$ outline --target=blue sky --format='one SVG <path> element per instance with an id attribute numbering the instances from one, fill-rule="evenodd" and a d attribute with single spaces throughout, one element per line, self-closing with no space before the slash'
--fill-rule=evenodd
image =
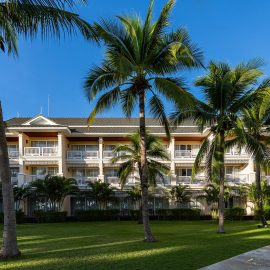
<path id="1" fill-rule="evenodd" d="M 93 105 L 88 102 L 83 92 L 82 86 L 85 75 L 92 65 L 99 64 L 103 54 L 103 49 L 78 37 L 66 38 L 59 41 L 51 39 L 44 41 L 38 38 L 32 41 L 19 40 L 19 58 L 15 59 L 0 52 L 0 68 L 1 84 L 0 97 L 3 104 L 4 118 L 8 119 L 17 115 L 24 116 L 33 116 L 40 113 L 42 106 L 43 114 L 47 116 L 47 104 L 48 94 L 50 98 L 50 116 L 59 117 L 87 117 Z M 264 70 L 266 75 L 270 75 L 270 25 L 269 18 L 270 0 L 178 0 L 171 18 L 172 28 L 183 26 L 187 28 L 193 41 L 203 50 L 206 63 L 211 59 L 227 62 L 232 65 L 257 57 L 262 57 L 266 63 Z M 98 20 L 102 17 L 112 17 L 116 15 L 133 13 L 135 12 L 144 16 L 149 2 L 148 0 L 89 0 L 88 6 L 78 6 L 75 10 L 85 19 L 90 22 Z M 204 74 L 203 70 L 190 71 L 178 75 L 185 76 L 190 85 L 192 93 L 199 96 L 199 91 L 192 86 L 192 81 L 198 76 Z M 122 116 L 121 111 L 115 107 L 99 116 Z M 162 0 L 155 0 L 154 12 L 157 17 L 161 8 L 166 1 Z M 171 112 L 172 108 L 171 104 L 167 104 L 167 111 Z"/>

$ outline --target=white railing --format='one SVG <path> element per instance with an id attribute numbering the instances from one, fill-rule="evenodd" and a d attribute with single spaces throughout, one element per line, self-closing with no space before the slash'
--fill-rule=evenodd
<path id="1" fill-rule="evenodd" d="M 247 174 L 237 174 L 233 175 L 229 174 L 226 174 L 225 177 L 225 181 L 230 184 L 248 184 L 250 182 L 249 179 L 249 175 Z"/>
<path id="2" fill-rule="evenodd" d="M 114 176 L 106 176 L 105 179 L 106 179 L 106 183 L 113 184 L 119 184 L 119 178 Z"/>
<path id="3" fill-rule="evenodd" d="M 206 184 L 206 180 L 204 176 L 195 176 L 195 177 L 193 180 L 191 176 L 177 176 L 176 179 L 176 184 L 186 184 L 191 185 L 195 184 L 196 185 L 201 184 L 199 185 Z"/>
<path id="4" fill-rule="evenodd" d="M 67 151 L 67 159 L 71 159 L 74 160 L 79 159 L 77 160 L 86 159 L 98 159 L 99 157 L 99 152 L 97 151 Z"/>
<path id="5" fill-rule="evenodd" d="M 24 150 L 24 155 L 27 156 L 34 156 L 32 157 L 41 156 L 57 156 L 58 150 L 58 148 L 56 147 L 25 147 Z"/>
<path id="6" fill-rule="evenodd" d="M 115 157 L 116 155 L 114 151 L 110 151 L 104 150 L 103 153 L 103 158 L 105 159 L 109 159 Z"/>
<path id="7" fill-rule="evenodd" d="M 191 150 L 175 150 L 175 158 L 191 158 L 193 157 L 192 152 Z"/>
<path id="8" fill-rule="evenodd" d="M 232 148 L 234 149 L 230 149 L 227 153 L 226 151 L 225 156 L 231 157 L 238 156 L 248 156 L 247 152 L 243 149 L 241 151 L 238 149 Z"/>
<path id="9" fill-rule="evenodd" d="M 76 181 L 78 186 L 81 187 L 85 187 L 87 186 L 89 182 L 94 182 L 98 181 L 98 177 L 71 177 L 74 178 Z"/>
<path id="10" fill-rule="evenodd" d="M 13 150 L 8 150 L 8 155 L 10 159 L 17 159 L 19 156 L 19 151 Z"/>

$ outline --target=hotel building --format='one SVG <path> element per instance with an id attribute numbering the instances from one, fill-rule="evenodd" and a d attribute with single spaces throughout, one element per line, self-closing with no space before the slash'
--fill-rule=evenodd
<path id="1" fill-rule="evenodd" d="M 75 178 L 81 190 L 87 188 L 87 182 L 100 180 L 111 184 L 115 189 L 120 189 L 117 174 L 119 164 L 112 164 L 110 160 L 114 154 L 113 149 L 116 144 L 129 144 L 127 136 L 138 129 L 139 119 L 135 118 L 130 119 L 120 118 L 97 118 L 92 125 L 88 127 L 86 118 L 48 118 L 42 115 L 32 118 L 13 118 L 6 121 L 6 132 L 11 172 L 13 184 L 19 186 L 26 185 L 36 179 L 42 179 L 47 175 L 59 175 Z M 166 148 L 170 156 L 171 160 L 167 162 L 171 169 L 170 173 L 166 178 L 166 182 L 157 179 L 157 186 L 169 188 L 179 184 L 188 185 L 194 194 L 202 191 L 206 183 L 203 171 L 192 180 L 191 175 L 192 167 L 202 142 L 209 133 L 209 128 L 205 128 L 203 132 L 199 132 L 197 127 L 190 120 L 185 122 L 172 131 L 170 140 L 167 139 L 163 126 L 153 119 L 147 119 L 146 124 L 151 133 L 156 135 L 163 139 Z M 250 184 L 255 181 L 254 163 L 252 158 L 242 149 L 228 149 L 225 159 L 227 184 L 234 188 L 244 183 Z M 139 182 L 138 174 L 133 174 L 124 189 L 128 189 Z M 72 211 L 69 197 L 64 207 L 70 215 Z"/>

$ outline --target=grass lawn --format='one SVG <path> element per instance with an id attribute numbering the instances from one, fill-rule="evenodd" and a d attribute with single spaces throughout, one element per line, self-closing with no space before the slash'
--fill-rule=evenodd
<path id="1" fill-rule="evenodd" d="M 207 221 L 195 221 L 191 222 L 179 221 L 152 222 L 152 227 L 155 235 L 159 241 L 155 243 L 146 243 L 142 241 L 142 226 L 132 222 L 107 222 L 48 224 L 27 224 L 18 226 L 19 245 L 23 254 L 21 258 L 10 261 L 0 262 L 0 269 L 54 270 L 61 269 L 87 270 L 91 269 L 98 270 L 119 270 L 123 269 L 132 270 L 145 269 L 149 270 L 176 269 L 196 269 L 250 250 L 270 244 L 270 229 L 258 229 L 255 222 L 226 222 L 227 233 L 222 235 L 216 234 L 216 223 Z"/>

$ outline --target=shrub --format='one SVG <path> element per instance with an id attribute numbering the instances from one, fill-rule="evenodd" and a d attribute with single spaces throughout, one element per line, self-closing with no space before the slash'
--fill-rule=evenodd
<path id="1" fill-rule="evenodd" d="M 270 218 L 270 206 L 264 206 L 264 215 L 267 220 L 269 220 Z M 259 220 L 258 210 L 255 210 L 255 211 L 254 215 L 256 220 Z"/>
<path id="2" fill-rule="evenodd" d="M 188 209 L 182 208 L 176 208 L 174 209 L 159 209 L 158 212 L 159 219 L 164 220 L 199 220 L 200 218 L 200 210 L 198 209 L 192 209 L 186 208 Z"/>
<path id="3" fill-rule="evenodd" d="M 34 217 L 36 218 L 38 223 L 51 223 L 62 222 L 66 221 L 67 213 L 68 212 L 62 211 L 64 212 L 47 211 L 48 212 L 40 211 L 35 211 L 34 213 Z"/>
<path id="4" fill-rule="evenodd" d="M 25 219 L 24 212 L 20 209 L 21 210 L 17 210 L 16 213 L 16 223 L 19 224 L 24 223 Z M 4 223 L 4 215 L 2 211 L 0 214 L 0 223 Z"/>
<path id="5" fill-rule="evenodd" d="M 119 210 L 117 209 L 100 210 L 98 209 L 92 209 L 88 210 L 79 210 L 75 211 L 75 215 L 78 221 L 99 221 L 118 220 L 119 218 Z"/>
<path id="6" fill-rule="evenodd" d="M 232 220 L 242 220 L 245 214 L 245 210 L 243 208 L 237 207 L 233 207 L 235 208 L 231 208 L 225 209 L 225 219 Z"/>

